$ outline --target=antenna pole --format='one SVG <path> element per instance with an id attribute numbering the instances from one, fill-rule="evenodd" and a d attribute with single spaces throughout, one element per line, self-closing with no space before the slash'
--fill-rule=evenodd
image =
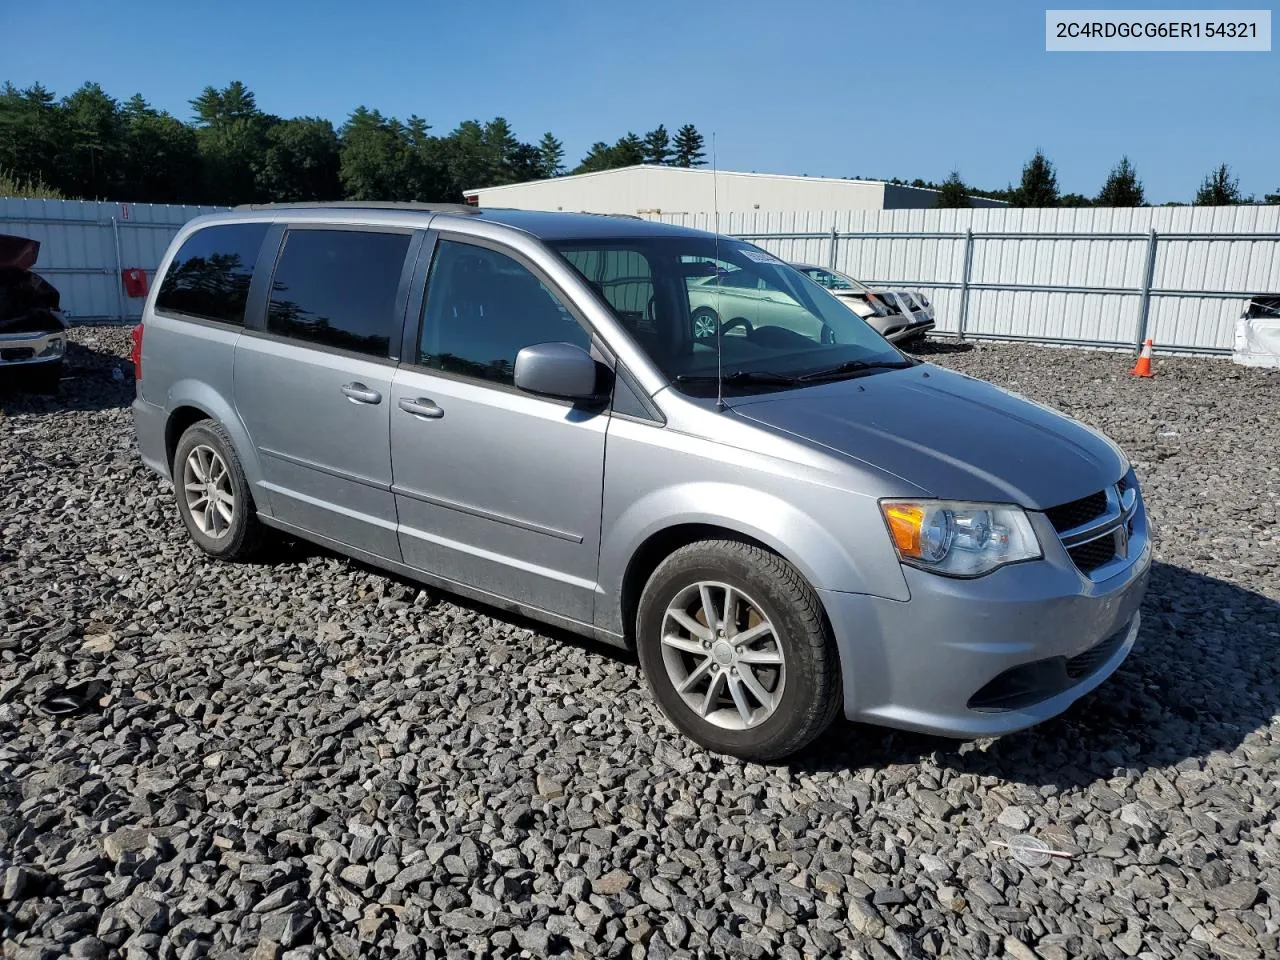
<path id="1" fill-rule="evenodd" d="M 716 319 L 717 381 L 716 412 L 722 412 L 726 409 L 723 394 L 722 333 L 721 335 L 722 321 L 720 317 L 722 303 L 720 291 L 721 277 L 719 255 L 719 237 L 720 233 L 718 209 L 718 192 L 717 185 L 718 171 L 716 159 L 716 133 L 712 130 L 713 216 L 713 226 L 715 235 Z"/>

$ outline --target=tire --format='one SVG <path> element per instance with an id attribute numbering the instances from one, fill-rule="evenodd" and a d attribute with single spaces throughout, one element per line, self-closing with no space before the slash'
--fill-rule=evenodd
<path id="1" fill-rule="evenodd" d="M 691 319 L 694 339 L 704 341 L 715 339 L 716 329 L 720 323 L 719 316 L 713 308 L 703 306 L 694 310 L 691 315 Z"/>
<path id="2" fill-rule="evenodd" d="M 215 421 L 203 420 L 194 424 L 184 432 L 177 445 L 171 469 L 178 510 L 191 538 L 204 553 L 217 559 L 238 562 L 253 559 L 261 551 L 266 532 L 258 518 L 250 490 L 232 443 L 222 426 Z M 187 488 L 187 483 L 201 484 L 201 478 L 191 461 L 194 452 L 196 463 L 206 464 L 205 476 L 210 477 L 218 492 L 226 492 L 232 499 L 229 506 L 222 500 L 223 508 L 209 509 L 208 484 L 204 484 L 206 496 L 192 505 Z M 220 459 L 223 469 L 220 473 L 210 452 Z M 200 492 L 192 490 L 190 494 L 198 498 Z"/>
<path id="3" fill-rule="evenodd" d="M 672 553 L 655 569 L 640 598 L 636 628 L 638 656 L 652 693 L 666 716 L 682 733 L 709 750 L 759 762 L 778 761 L 798 751 L 828 728 L 843 703 L 838 653 L 818 597 L 796 569 L 779 556 L 755 545 L 731 540 L 695 542 Z M 701 585 L 706 585 L 719 626 L 723 620 L 725 587 L 734 591 L 735 624 L 724 638 L 715 630 L 708 631 Z M 751 691 L 745 673 L 773 702 L 771 707 Z M 712 681 L 718 683 L 716 700 L 706 708 Z M 730 642 L 734 633 L 751 639 L 740 645 Z M 674 619 L 671 609 L 682 611 L 685 620 Z M 693 683 L 683 694 L 676 686 L 685 682 Z M 692 620 L 698 635 L 684 625 Z M 702 704 L 706 717 L 690 701 Z"/>

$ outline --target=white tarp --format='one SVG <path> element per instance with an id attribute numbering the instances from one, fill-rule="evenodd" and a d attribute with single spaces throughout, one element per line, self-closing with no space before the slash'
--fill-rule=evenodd
<path id="1" fill-rule="evenodd" d="M 1280 316 L 1275 317 L 1258 317 L 1239 319 L 1236 324 L 1235 341 L 1233 356 L 1234 362 L 1245 365 L 1280 368 Z"/>

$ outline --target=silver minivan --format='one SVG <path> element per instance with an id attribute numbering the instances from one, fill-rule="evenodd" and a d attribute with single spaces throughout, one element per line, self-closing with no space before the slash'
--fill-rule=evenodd
<path id="1" fill-rule="evenodd" d="M 657 702 L 676 728 L 710 749 L 764 761 L 786 757 L 815 738 L 841 710 L 850 719 L 962 737 L 1004 734 L 1055 716 L 1112 674 L 1134 646 L 1152 554 L 1139 484 L 1123 452 L 1096 431 L 999 388 L 904 356 L 819 285 L 755 245 L 722 236 L 623 217 L 398 204 L 249 206 L 191 221 L 174 237 L 135 333 L 136 435 L 144 462 L 173 481 L 180 518 L 204 553 L 231 561 L 251 556 L 271 530 L 306 539 L 394 572 L 635 651 Z M 716 284 L 741 285 L 739 277 L 804 309 L 812 322 L 777 325 L 765 309 L 697 336 L 692 315 Z"/>

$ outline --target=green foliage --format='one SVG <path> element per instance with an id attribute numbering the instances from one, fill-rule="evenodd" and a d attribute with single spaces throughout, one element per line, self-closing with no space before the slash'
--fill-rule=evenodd
<path id="1" fill-rule="evenodd" d="M 326 119 L 302 117 L 283 121 L 270 127 L 266 134 L 266 147 L 258 170 L 257 187 L 261 194 L 277 201 L 315 201 L 340 199 L 342 195 L 340 176 L 340 150 L 338 137 L 331 123 Z"/>
<path id="2" fill-rule="evenodd" d="M 563 143 L 555 137 L 550 131 L 543 135 L 537 147 L 539 154 L 539 176 L 545 178 L 557 177 L 565 173 Z"/>
<path id="3" fill-rule="evenodd" d="M 1037 149 L 1034 155 L 1023 168 L 1021 183 L 1014 193 L 1012 201 L 1014 206 L 1023 207 L 1051 207 L 1058 206 L 1060 201 L 1055 170 L 1051 162 L 1046 158 L 1041 150 Z"/>
<path id="4" fill-rule="evenodd" d="M 938 189 L 938 195 L 935 201 L 935 206 L 939 208 L 970 208 L 972 204 L 967 190 L 958 172 L 953 170 Z M 918 179 L 910 185 L 924 187 L 924 181 Z"/>
<path id="5" fill-rule="evenodd" d="M 1270 205 L 1280 204 L 1280 189 L 1279 187 L 1275 193 L 1269 193 L 1264 195 L 1263 203 Z"/>
<path id="6" fill-rule="evenodd" d="M 411 200 L 460 200 L 463 190 L 563 175 L 567 168 L 563 143 L 547 131 L 536 144 L 521 141 L 506 118 L 464 121 L 446 135 L 435 135 L 424 119 L 411 115 L 405 122 L 361 106 L 336 130 L 328 120 L 312 117 L 280 118 L 261 111 L 251 90 L 238 80 L 221 87 L 208 86 L 190 101 L 190 123 L 153 107 L 139 94 L 118 102 L 96 83 L 87 83 L 61 99 L 38 83 L 21 90 L 9 82 L 0 87 L 0 166 L 5 190 L 48 196 L 119 199 L 137 202 L 234 204 L 248 201 L 350 199 Z M 661 123 L 642 137 L 630 131 L 613 142 L 596 141 L 573 172 L 591 172 L 644 163 L 694 167 L 706 163 L 705 141 L 693 124 L 683 124 L 672 136 Z M 909 185 L 940 190 L 938 206 L 969 205 L 975 196 L 1003 200 L 1022 206 L 1088 205 L 1088 198 L 1072 194 L 1060 196 L 1053 166 L 1038 149 L 1024 168 L 1019 186 L 989 191 L 965 185 L 954 172 L 940 185 L 916 177 Z M 1112 207 L 1144 204 L 1143 187 L 1127 158 L 1121 158 L 1094 202 Z M 1204 179 L 1196 204 L 1249 203 L 1225 163 Z M 1280 189 L 1265 196 L 1266 203 L 1280 203 Z"/>
<path id="7" fill-rule="evenodd" d="M 1223 163 L 1204 178 L 1193 203 L 1199 206 L 1218 206 L 1251 203 L 1253 198 L 1245 198 L 1240 191 L 1238 178 L 1232 177 L 1229 166 Z"/>
<path id="8" fill-rule="evenodd" d="M 9 197 L 39 199 L 64 199 L 63 195 L 55 189 L 40 181 L 24 180 L 0 167 L 0 197 Z"/>
<path id="9" fill-rule="evenodd" d="M 1094 201 L 1090 198 L 1078 193 L 1068 193 L 1062 195 L 1059 200 L 1059 206 L 1066 208 L 1075 208 L 1090 207 L 1094 205 Z"/>
<path id="10" fill-rule="evenodd" d="M 671 165 L 682 167 L 705 166 L 704 139 L 692 124 L 685 124 L 677 131 L 674 142 L 674 154 Z"/>
<path id="11" fill-rule="evenodd" d="M 1112 168 L 1095 201 L 1096 205 L 1102 207 L 1134 207 L 1146 205 L 1143 186 L 1127 156 L 1123 156 L 1118 164 Z"/>
<path id="12" fill-rule="evenodd" d="M 671 157 L 671 141 L 664 124 L 660 124 L 657 128 L 647 133 L 644 138 L 644 163 L 656 165 L 665 165 Z"/>
<path id="13" fill-rule="evenodd" d="M 578 173 L 589 173 L 641 164 L 645 162 L 645 143 L 636 134 L 629 132 L 611 146 L 602 141 L 598 141 L 592 145 L 582 162 L 573 172 Z"/>

